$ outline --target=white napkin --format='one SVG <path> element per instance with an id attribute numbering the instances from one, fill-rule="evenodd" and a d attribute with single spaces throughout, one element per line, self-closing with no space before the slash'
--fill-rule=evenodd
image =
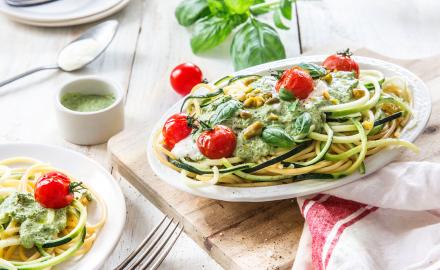
<path id="1" fill-rule="evenodd" d="M 336 269 L 340 270 L 351 269 L 379 270 L 410 269 L 429 269 L 436 270 L 440 269 L 440 212 L 434 209 L 440 209 L 440 164 L 428 162 L 395 162 L 369 176 L 336 189 L 330 190 L 322 194 L 298 198 L 298 204 L 306 220 L 293 268 L 293 270 L 322 269 Z"/>

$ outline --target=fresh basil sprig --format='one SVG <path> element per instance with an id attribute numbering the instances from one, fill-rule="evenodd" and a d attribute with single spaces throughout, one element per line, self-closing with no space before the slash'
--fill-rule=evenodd
<path id="1" fill-rule="evenodd" d="M 176 18 L 179 24 L 183 26 L 190 26 L 199 19 L 206 16 L 210 15 L 210 9 L 206 0 L 187 0 L 182 2 L 176 7 L 175 14 Z"/>
<path id="2" fill-rule="evenodd" d="M 274 126 L 276 127 L 268 127 L 264 129 L 262 133 L 262 137 L 263 141 L 271 145 L 286 148 L 291 147 L 294 145 L 294 141 L 282 128 L 278 127 Z"/>
<path id="3" fill-rule="evenodd" d="M 250 17 L 247 22 L 238 30 L 233 39 L 230 50 L 231 55 L 233 59 L 235 69 L 237 70 L 267 62 L 285 58 L 286 56 L 284 47 L 275 29 L 269 25 Z"/>
<path id="4" fill-rule="evenodd" d="M 312 117 L 310 113 L 306 112 L 305 112 L 302 114 L 295 120 L 294 127 L 295 139 L 298 135 L 298 137 L 302 137 L 308 135 L 310 131 L 310 129 L 312 125 Z"/>
<path id="5" fill-rule="evenodd" d="M 308 72 L 313 79 L 316 79 L 326 75 L 326 69 L 323 67 L 322 66 L 311 63 L 301 63 L 297 65 L 297 66 L 303 69 Z"/>
<path id="6" fill-rule="evenodd" d="M 242 107 L 242 103 L 236 100 L 232 99 L 228 101 L 221 104 L 217 107 L 215 111 L 212 115 L 209 120 L 209 124 L 213 126 L 214 126 L 223 122 L 229 119 Z"/>
<path id="7" fill-rule="evenodd" d="M 225 17 L 212 16 L 205 17 L 197 21 L 195 24 L 191 40 L 191 47 L 194 53 L 198 53 L 203 52 L 216 46 L 223 42 L 229 35 L 236 25 L 241 24 L 241 17 L 236 15 Z"/>
<path id="8" fill-rule="evenodd" d="M 282 0 L 280 4 L 280 9 L 281 13 L 286 19 L 291 20 L 292 18 L 292 6 L 293 0 Z"/>
<path id="9" fill-rule="evenodd" d="M 249 9 L 254 3 L 254 0 L 224 0 L 225 3 L 228 8 L 232 13 L 241 14 L 246 13 Z"/>
<path id="10" fill-rule="evenodd" d="M 292 20 L 292 5 L 294 0 L 277 0 L 273 1 L 257 0 L 182 0 L 176 9 L 175 15 L 180 25 L 187 27 L 194 25 L 191 41 L 191 47 L 194 53 L 200 53 L 217 46 L 225 40 L 232 33 L 235 28 L 240 27 L 234 35 L 230 50 L 233 60 L 235 69 L 240 69 L 267 62 L 285 58 L 286 57 L 284 47 L 275 28 L 254 17 L 265 13 L 273 12 L 273 16 L 274 26 L 279 29 L 290 29 L 283 20 Z"/>
<path id="11" fill-rule="evenodd" d="M 291 92 L 284 88 L 281 88 L 279 92 L 279 98 L 286 101 L 291 101 L 295 99 L 295 97 Z"/>

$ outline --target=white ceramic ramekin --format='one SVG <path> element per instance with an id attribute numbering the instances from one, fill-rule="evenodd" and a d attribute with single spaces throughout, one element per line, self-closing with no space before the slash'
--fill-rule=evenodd
<path id="1" fill-rule="evenodd" d="M 123 129 L 124 125 L 124 92 L 120 86 L 115 82 L 109 79 L 97 76 L 88 76 L 72 80 L 61 87 L 56 96 L 55 104 L 58 124 L 60 128 L 62 136 L 68 141 L 80 145 L 92 145 L 104 143 L 111 137 Z M 61 97 L 67 92 L 74 92 L 86 94 L 113 94 L 116 98 L 115 102 L 108 107 L 98 111 L 90 112 L 79 112 L 68 109 L 61 104 Z"/>

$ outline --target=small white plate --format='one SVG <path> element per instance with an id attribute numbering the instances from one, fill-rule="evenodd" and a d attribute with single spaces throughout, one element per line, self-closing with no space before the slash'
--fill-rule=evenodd
<path id="1" fill-rule="evenodd" d="M 56 270 L 75 270 L 79 269 L 96 270 L 100 267 L 113 250 L 119 239 L 125 224 L 126 214 L 125 200 L 121 190 L 118 184 L 112 176 L 100 165 L 87 157 L 72 150 L 46 145 L 22 143 L 12 143 L 10 144 L 0 144 L 0 160 L 17 156 L 24 156 L 34 158 L 51 164 L 56 167 L 67 171 L 91 187 L 94 191 L 100 195 L 107 207 L 108 217 L 90 251 L 78 259 L 74 258 L 63 263 L 54 268 Z M 91 218 L 98 216 L 96 209 L 90 209 L 88 214 Z"/>
<path id="2" fill-rule="evenodd" d="M 28 23 L 34 25 L 49 25 L 56 24 L 59 26 L 73 25 L 73 22 L 77 21 L 83 23 L 102 18 L 102 14 L 106 14 L 108 16 L 123 8 L 128 4 L 129 0 L 60 0 L 41 5 L 26 7 L 14 7 L 7 5 L 5 1 L 0 1 L 0 12 L 12 19 L 24 23 Z"/>
<path id="3" fill-rule="evenodd" d="M 100 13 L 91 16 L 79 18 L 78 19 L 62 21 L 51 21 L 47 22 L 45 21 L 41 21 L 25 20 L 14 17 L 9 16 L 10 19 L 15 21 L 21 23 L 29 25 L 44 27 L 62 27 L 71 26 L 89 23 L 97 21 L 110 16 L 120 11 L 124 8 L 129 4 L 131 0 L 123 0 L 113 7 Z"/>
<path id="4" fill-rule="evenodd" d="M 287 184 L 274 186 L 245 188 L 234 187 L 214 186 L 195 188 L 190 187 L 180 180 L 180 174 L 164 165 L 155 157 L 153 147 L 153 134 L 162 127 L 167 118 L 174 113 L 178 112 L 183 100 L 183 98 L 167 111 L 156 125 L 150 137 L 147 149 L 148 159 L 153 170 L 162 180 L 175 187 L 183 191 L 196 195 L 209 198 L 227 201 L 233 201 L 254 202 L 278 200 L 303 196 L 324 191 L 330 189 L 361 179 L 364 176 L 356 173 L 344 178 L 337 180 L 308 180 Z M 425 127 L 429 119 L 431 112 L 431 101 L 430 94 L 428 89 L 421 79 L 406 69 L 391 63 L 376 59 L 365 57 L 353 57 L 359 64 L 361 69 L 374 69 L 382 71 L 386 77 L 393 76 L 400 76 L 406 79 L 413 94 L 414 102 L 413 108 L 415 116 L 406 126 L 414 128 L 404 128 L 401 134 L 401 138 L 408 141 L 413 142 Z M 232 75 L 241 75 L 254 74 L 267 75 L 272 70 L 285 69 L 301 62 L 311 62 L 319 64 L 327 57 L 321 54 L 316 56 L 309 56 L 287 59 L 260 65 L 237 72 Z M 398 149 L 390 149 L 381 152 L 365 160 L 366 171 L 366 175 L 370 174 L 384 166 L 395 159 L 402 150 Z"/>

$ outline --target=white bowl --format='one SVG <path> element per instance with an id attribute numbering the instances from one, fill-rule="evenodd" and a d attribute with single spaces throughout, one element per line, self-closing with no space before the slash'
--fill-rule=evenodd
<path id="1" fill-rule="evenodd" d="M 388 149 L 374 155 L 366 159 L 365 163 L 366 167 L 366 174 L 362 175 L 357 172 L 344 178 L 337 180 L 321 180 L 313 179 L 281 185 L 262 187 L 227 187 L 218 185 L 205 187 L 196 188 L 190 187 L 180 180 L 180 174 L 172 169 L 161 163 L 155 156 L 153 148 L 153 138 L 154 132 L 152 132 L 147 148 L 148 160 L 153 170 L 162 180 L 178 189 L 198 196 L 227 201 L 258 202 L 286 199 L 320 192 L 340 186 L 360 179 L 364 176 L 368 175 L 381 168 L 398 157 L 404 149 Z M 413 107 L 414 117 L 403 130 L 401 134 L 402 139 L 412 142 L 421 134 L 427 123 L 431 113 L 431 102 L 430 93 L 424 82 L 414 74 L 404 68 L 388 62 L 372 58 L 359 56 L 354 58 L 359 64 L 361 69 L 373 69 L 380 70 L 386 77 L 395 76 L 400 76 L 406 79 L 412 92 L 414 101 Z M 307 56 L 288 59 L 278 61 L 260 65 L 236 72 L 232 75 L 241 75 L 256 74 L 265 75 L 274 70 L 285 69 L 301 62 L 311 62 L 319 64 L 327 57 L 323 55 L 317 55 L 315 56 Z M 155 126 L 154 131 L 160 129 L 169 116 L 179 111 L 183 100 L 182 99 L 169 109 L 158 122 Z"/>
<path id="2" fill-rule="evenodd" d="M 80 145 L 93 145 L 107 142 L 109 138 L 122 130 L 124 126 L 124 93 L 121 87 L 115 82 L 106 78 L 95 76 L 87 76 L 79 79 L 75 79 L 63 85 L 57 94 L 55 102 L 58 124 L 60 128 L 62 136 L 68 141 Z M 108 107 L 101 110 L 90 112 L 80 112 L 71 110 L 62 105 L 61 98 L 65 93 L 74 92 L 85 94 L 113 94 L 116 98 L 113 104 Z"/>

